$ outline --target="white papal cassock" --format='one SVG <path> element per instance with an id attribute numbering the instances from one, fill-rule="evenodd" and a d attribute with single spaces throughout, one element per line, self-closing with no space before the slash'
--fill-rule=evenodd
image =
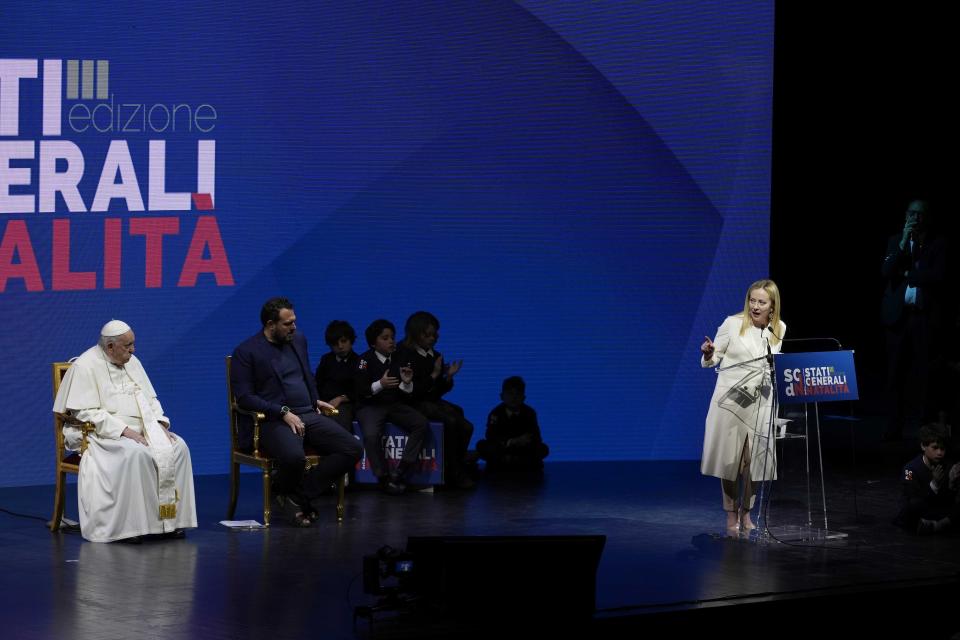
<path id="1" fill-rule="evenodd" d="M 110 363 L 100 346 L 94 346 L 78 357 L 67 371 L 61 384 L 53 408 L 54 412 L 67 413 L 96 426 L 96 432 L 88 437 L 88 446 L 80 461 L 78 484 L 79 519 L 83 537 L 90 541 L 105 542 L 141 535 L 167 533 L 179 528 L 193 528 L 197 526 L 191 459 L 187 444 L 177 435 L 171 443 L 159 422 L 169 424 L 151 383 L 139 360 L 133 355 L 123 367 Z M 64 425 L 66 447 L 75 450 L 80 446 L 80 432 L 75 426 Z M 149 441 L 149 447 L 121 436 L 125 426 L 139 432 Z"/>

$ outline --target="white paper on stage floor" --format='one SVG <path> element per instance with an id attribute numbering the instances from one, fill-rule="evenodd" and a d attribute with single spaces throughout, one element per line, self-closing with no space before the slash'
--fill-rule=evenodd
<path id="1" fill-rule="evenodd" d="M 262 529 L 266 527 L 264 525 L 255 520 L 225 520 L 220 522 L 220 524 L 232 529 Z"/>

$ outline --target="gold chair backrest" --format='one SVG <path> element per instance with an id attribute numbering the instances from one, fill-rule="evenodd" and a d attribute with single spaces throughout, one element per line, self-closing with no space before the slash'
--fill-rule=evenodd
<path id="1" fill-rule="evenodd" d="M 55 454 L 58 460 L 62 460 L 65 454 L 65 447 L 62 429 L 63 428 L 64 416 L 54 412 Z M 71 367 L 72 362 L 52 362 L 52 377 L 53 399 L 57 398 L 56 397 L 63 379 L 67 371 Z"/>
<path id="2" fill-rule="evenodd" d="M 228 421 L 230 429 L 230 435 L 231 449 L 235 451 L 239 451 L 239 413 L 237 410 L 236 400 L 232 392 L 231 373 L 231 366 L 232 356 L 225 356 L 226 383 L 227 399 Z"/>
<path id="3" fill-rule="evenodd" d="M 72 364 L 71 362 L 53 362 L 52 367 L 53 397 L 55 398 L 66 372 Z"/>
<path id="4" fill-rule="evenodd" d="M 86 450 L 87 444 L 87 434 L 95 432 L 95 427 L 90 423 L 85 423 L 70 415 L 54 412 L 54 424 L 56 444 L 56 453 L 61 461 L 66 451 L 62 429 L 65 422 L 72 424 L 81 429 L 83 435 L 79 452 L 81 456 Z M 55 399 L 66 373 L 72 365 L 72 362 L 52 362 L 52 374 L 53 398 Z"/>
<path id="5" fill-rule="evenodd" d="M 237 415 L 235 409 L 235 400 L 232 393 L 231 374 L 231 356 L 226 356 L 225 360 L 226 380 L 228 422 L 230 429 L 231 450 L 237 450 L 238 445 L 237 422 Z"/>

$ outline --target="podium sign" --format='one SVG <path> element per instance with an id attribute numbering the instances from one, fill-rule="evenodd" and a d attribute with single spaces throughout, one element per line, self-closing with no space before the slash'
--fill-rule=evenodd
<path id="1" fill-rule="evenodd" d="M 858 393 L 853 355 L 854 351 L 832 351 L 825 352 L 787 353 L 775 354 L 775 368 L 777 379 L 777 391 L 779 403 L 784 404 L 854 400 L 858 399 Z"/>

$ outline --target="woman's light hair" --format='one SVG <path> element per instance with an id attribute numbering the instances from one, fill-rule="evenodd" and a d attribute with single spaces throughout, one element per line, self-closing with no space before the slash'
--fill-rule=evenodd
<path id="1" fill-rule="evenodd" d="M 752 292 L 758 289 L 763 289 L 769 296 L 772 308 L 770 319 L 771 334 L 770 343 L 775 344 L 780 343 L 780 326 L 781 310 L 779 290 L 775 282 L 769 279 L 764 279 L 753 282 L 747 290 L 743 310 L 741 314 L 743 320 L 740 331 L 740 336 L 744 335 L 747 329 L 752 325 L 752 321 L 750 317 L 750 297 Z"/>

